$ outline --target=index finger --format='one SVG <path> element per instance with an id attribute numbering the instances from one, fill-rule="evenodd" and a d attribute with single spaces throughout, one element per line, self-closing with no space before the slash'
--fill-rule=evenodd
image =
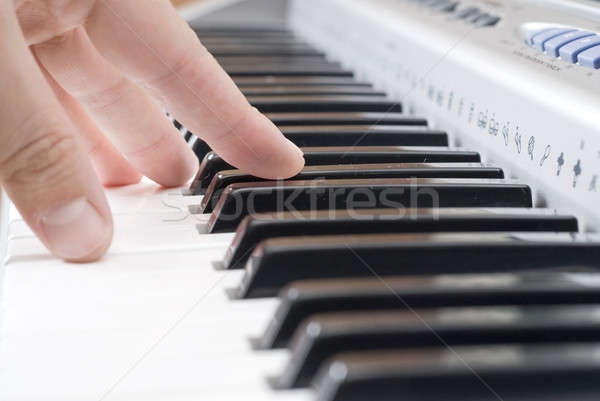
<path id="1" fill-rule="evenodd" d="M 108 60 L 137 82 L 152 91 L 170 112 L 188 128 L 209 143 L 218 154 L 235 166 L 255 175 L 267 178 L 285 178 L 296 174 L 304 164 L 301 151 L 284 137 L 278 129 L 264 116 L 251 106 L 229 77 L 201 44 L 193 32 L 168 1 L 158 0 L 144 2 L 143 8 L 136 0 L 99 0 L 85 26 L 95 45 Z"/>

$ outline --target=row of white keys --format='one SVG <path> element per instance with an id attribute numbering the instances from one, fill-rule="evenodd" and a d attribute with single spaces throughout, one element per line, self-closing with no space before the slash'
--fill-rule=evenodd
<path id="1" fill-rule="evenodd" d="M 236 286 L 241 278 L 242 271 L 215 271 L 211 262 L 220 259 L 232 235 L 199 235 L 196 227 L 204 219 L 187 214 L 187 205 L 199 200 L 182 196 L 179 190 L 160 190 L 146 183 L 108 191 L 110 204 L 115 213 L 115 236 L 113 245 L 104 259 L 96 264 L 79 265 L 69 264 L 52 258 L 17 215 L 12 220 L 8 256 L 4 274 L 0 342 L 0 399 L 75 400 L 142 400 L 232 399 L 304 401 L 312 399 L 311 391 L 274 392 L 266 383 L 266 377 L 280 372 L 288 356 L 286 351 L 258 352 L 251 349 L 247 338 L 261 334 L 276 306 L 277 300 L 230 301 L 224 289 Z"/>

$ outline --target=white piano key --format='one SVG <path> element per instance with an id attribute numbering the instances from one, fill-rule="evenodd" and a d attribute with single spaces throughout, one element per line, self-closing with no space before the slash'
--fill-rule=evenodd
<path id="1" fill-rule="evenodd" d="M 117 214 L 113 216 L 113 220 L 115 232 L 138 230 L 136 231 L 158 230 L 175 226 L 188 226 L 205 225 L 210 215 L 199 214 L 193 215 L 187 212 L 186 213 L 169 211 L 163 212 L 156 211 L 152 213 L 139 213 Z M 25 221 L 21 219 L 15 219 L 8 224 L 8 239 L 17 239 L 35 236 Z"/>
<path id="2" fill-rule="evenodd" d="M 208 219 L 208 215 L 191 215 L 187 206 L 201 203 L 202 196 L 191 196 L 183 195 L 184 188 L 162 189 L 146 180 L 138 184 L 124 187 L 106 189 L 105 191 L 113 216 L 116 225 L 121 219 L 127 228 L 131 219 L 137 219 L 133 223 L 137 225 L 145 223 L 150 224 L 159 222 L 162 224 L 183 222 L 187 220 L 202 224 Z M 15 206 L 11 202 L 9 217 L 9 234 L 11 238 L 29 235 L 33 235 L 22 218 Z"/>
<path id="3" fill-rule="evenodd" d="M 180 211 L 186 213 L 188 205 L 200 203 L 202 196 L 190 196 L 182 195 L 186 188 L 171 188 L 167 189 L 161 188 L 147 179 L 144 179 L 141 183 L 124 187 L 106 189 L 106 193 L 109 203 L 114 214 L 129 213 L 141 213 L 173 211 Z"/>
<path id="4" fill-rule="evenodd" d="M 205 353 L 210 346 L 201 335 L 191 343 L 182 343 L 181 338 L 173 337 L 164 341 L 147 354 L 147 349 L 153 346 L 157 333 L 128 333 L 122 330 L 117 333 L 105 333 L 101 336 L 68 335 L 49 333 L 42 337 L 9 339 L 0 347 L 4 350 L 3 355 L 17 361 L 3 377 L 4 384 L 0 392 L 4 399 L 12 399 L 11 395 L 27 395 L 27 399 L 97 399 L 117 382 L 122 379 L 112 391 L 109 399 L 144 399 L 171 400 L 173 396 L 193 395 L 205 400 L 210 395 L 220 400 L 224 397 L 245 394 L 260 394 L 262 399 L 269 399 L 275 395 L 282 396 L 279 392 L 274 393 L 265 382 L 265 377 L 280 371 L 289 357 L 286 352 L 270 352 L 262 354 L 238 353 L 227 356 Z M 30 377 L 36 377 L 36 386 L 30 386 Z M 311 392 L 300 392 L 306 396 Z"/>
<path id="5" fill-rule="evenodd" d="M 193 196 L 183 195 L 187 188 L 161 188 L 144 177 L 143 181 L 138 184 L 128 186 L 104 189 L 113 215 L 132 213 L 179 212 L 187 216 L 187 206 L 194 204 L 200 204 L 202 196 Z M 9 222 L 23 219 L 16 207 L 11 202 L 9 210 Z"/>
<path id="6" fill-rule="evenodd" d="M 126 253 L 138 253 L 164 251 L 175 251 L 201 249 L 210 249 L 216 252 L 215 260 L 220 260 L 225 249 L 234 235 L 230 233 L 215 235 L 199 235 L 195 222 L 201 221 L 190 215 L 184 222 L 160 221 L 163 216 L 143 215 L 116 216 L 114 236 L 109 252 L 113 254 Z M 9 225 L 10 235 L 7 256 L 8 262 L 21 257 L 40 257 L 50 255 L 43 245 L 33 234 L 23 221 Z M 165 242 L 165 237 L 169 237 L 169 241 Z"/>
<path id="7" fill-rule="evenodd" d="M 216 271 L 211 264 L 213 251 L 199 250 L 183 252 L 156 252 L 152 254 L 115 254 L 111 251 L 101 262 L 88 265 L 76 265 L 49 258 L 38 264 L 14 260 L 6 266 L 4 281 L 3 325 L 1 333 L 0 358 L 19 361 L 2 377 L 1 399 L 11 399 L 12 394 L 34 399 L 96 399 L 141 357 L 151 350 L 148 355 L 114 391 L 109 399 L 174 399 L 178 396 L 213 397 L 220 399 L 234 399 L 242 394 L 257 394 L 257 399 L 306 400 L 311 399 L 310 391 L 285 395 L 275 394 L 264 382 L 265 375 L 277 373 L 287 357 L 286 353 L 257 353 L 250 349 L 248 338 L 262 333 L 278 302 L 274 298 L 244 302 L 231 301 L 223 291 L 240 283 L 241 271 Z M 27 377 L 36 377 L 36 386 L 28 386 Z M 165 243 L 173 243 L 173 238 L 165 237 Z"/>

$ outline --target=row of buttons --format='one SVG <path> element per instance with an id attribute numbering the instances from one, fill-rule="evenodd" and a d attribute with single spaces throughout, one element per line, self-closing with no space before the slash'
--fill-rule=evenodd
<path id="1" fill-rule="evenodd" d="M 472 6 L 461 8 L 458 7 L 461 2 L 449 0 L 417 0 L 418 2 L 435 10 L 447 13 L 452 13 L 454 18 L 464 20 L 478 26 L 494 26 L 500 21 L 500 17 L 488 13 L 476 7 Z"/>
<path id="2" fill-rule="evenodd" d="M 577 63 L 582 66 L 596 69 L 600 68 L 600 36 L 592 32 L 579 30 L 571 28 L 546 28 L 532 33 L 528 39 L 530 45 L 550 55 L 572 63 Z"/>

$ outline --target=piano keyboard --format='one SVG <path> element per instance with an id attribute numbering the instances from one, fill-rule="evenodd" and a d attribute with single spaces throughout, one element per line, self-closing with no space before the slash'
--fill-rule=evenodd
<path id="1" fill-rule="evenodd" d="M 0 399 L 79 400 L 257 400 L 299 401 L 420 400 L 591 401 L 600 397 L 600 238 L 582 231 L 579 217 L 571 212 L 539 207 L 533 189 L 524 181 L 511 179 L 500 164 L 488 163 L 478 149 L 456 147 L 451 132 L 432 127 L 427 118 L 405 114 L 404 106 L 288 31 L 277 27 L 245 28 L 226 26 L 197 27 L 197 34 L 253 103 L 305 152 L 306 166 L 297 176 L 280 182 L 255 178 L 231 166 L 198 137 L 169 116 L 202 163 L 196 178 L 184 189 L 161 189 L 150 183 L 106 190 L 115 216 L 115 240 L 104 260 L 92 265 L 73 265 L 51 258 L 14 209 L 10 210 L 7 253 L 3 267 L 0 345 Z M 451 2 L 437 1 L 439 8 Z"/>

